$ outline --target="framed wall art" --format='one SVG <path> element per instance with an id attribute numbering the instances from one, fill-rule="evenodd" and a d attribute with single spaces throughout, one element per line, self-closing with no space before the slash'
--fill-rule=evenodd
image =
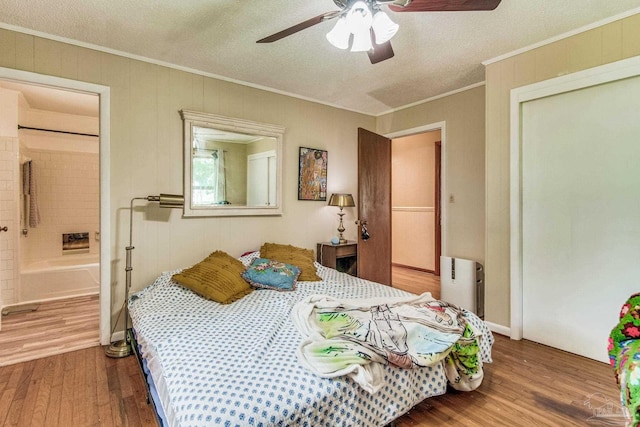
<path id="1" fill-rule="evenodd" d="M 327 201 L 327 164 L 328 152 L 324 150 L 303 147 L 299 147 L 299 167 L 298 190 L 298 200 Z"/>

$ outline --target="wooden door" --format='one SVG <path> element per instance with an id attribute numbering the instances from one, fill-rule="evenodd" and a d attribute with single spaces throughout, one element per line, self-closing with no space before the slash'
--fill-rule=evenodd
<path id="1" fill-rule="evenodd" d="M 358 128 L 358 216 L 359 220 L 358 243 L 358 276 L 365 279 L 385 284 L 391 286 L 391 140 L 361 128 Z M 363 224 L 367 229 L 369 238 L 364 240 L 362 230 Z"/>

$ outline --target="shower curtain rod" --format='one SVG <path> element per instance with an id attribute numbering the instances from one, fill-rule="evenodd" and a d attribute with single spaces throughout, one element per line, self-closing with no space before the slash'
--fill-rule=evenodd
<path id="1" fill-rule="evenodd" d="M 50 132 L 77 135 L 84 136 L 99 137 L 99 135 L 97 134 L 80 133 L 67 131 L 56 130 L 40 128 L 30 127 L 18 125 L 18 130 L 24 129 L 31 130 Z"/>

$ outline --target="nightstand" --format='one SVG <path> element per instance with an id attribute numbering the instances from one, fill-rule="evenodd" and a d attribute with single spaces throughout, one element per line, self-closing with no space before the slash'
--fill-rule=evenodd
<path id="1" fill-rule="evenodd" d="M 357 276 L 357 242 L 353 241 L 348 241 L 347 243 L 334 245 L 329 242 L 317 243 L 317 262 L 323 265 L 354 276 Z"/>

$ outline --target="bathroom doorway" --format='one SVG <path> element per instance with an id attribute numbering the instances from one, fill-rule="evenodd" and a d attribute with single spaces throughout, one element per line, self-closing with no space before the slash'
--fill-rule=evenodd
<path id="1" fill-rule="evenodd" d="M 13 355 L 16 362 L 100 344 L 104 339 L 103 314 L 101 295 L 102 291 L 100 267 L 101 253 L 101 180 L 100 95 L 93 93 L 81 92 L 10 79 L 0 81 L 0 103 L 6 113 L 0 126 L 4 159 L 0 178 L 5 200 L 11 195 L 10 207 L 2 212 L 0 220 L 7 228 L 0 242 L 3 248 L 2 274 L 5 278 L 0 295 L 4 322 L 0 335 L 13 335 L 13 339 L 0 340 L 0 365 L 7 363 L 6 353 L 24 353 Z M 37 337 L 30 341 L 27 334 L 37 330 L 37 325 L 49 323 L 49 329 L 44 331 L 48 343 L 39 343 Z M 27 331 L 15 340 L 16 328 L 27 327 Z"/>

